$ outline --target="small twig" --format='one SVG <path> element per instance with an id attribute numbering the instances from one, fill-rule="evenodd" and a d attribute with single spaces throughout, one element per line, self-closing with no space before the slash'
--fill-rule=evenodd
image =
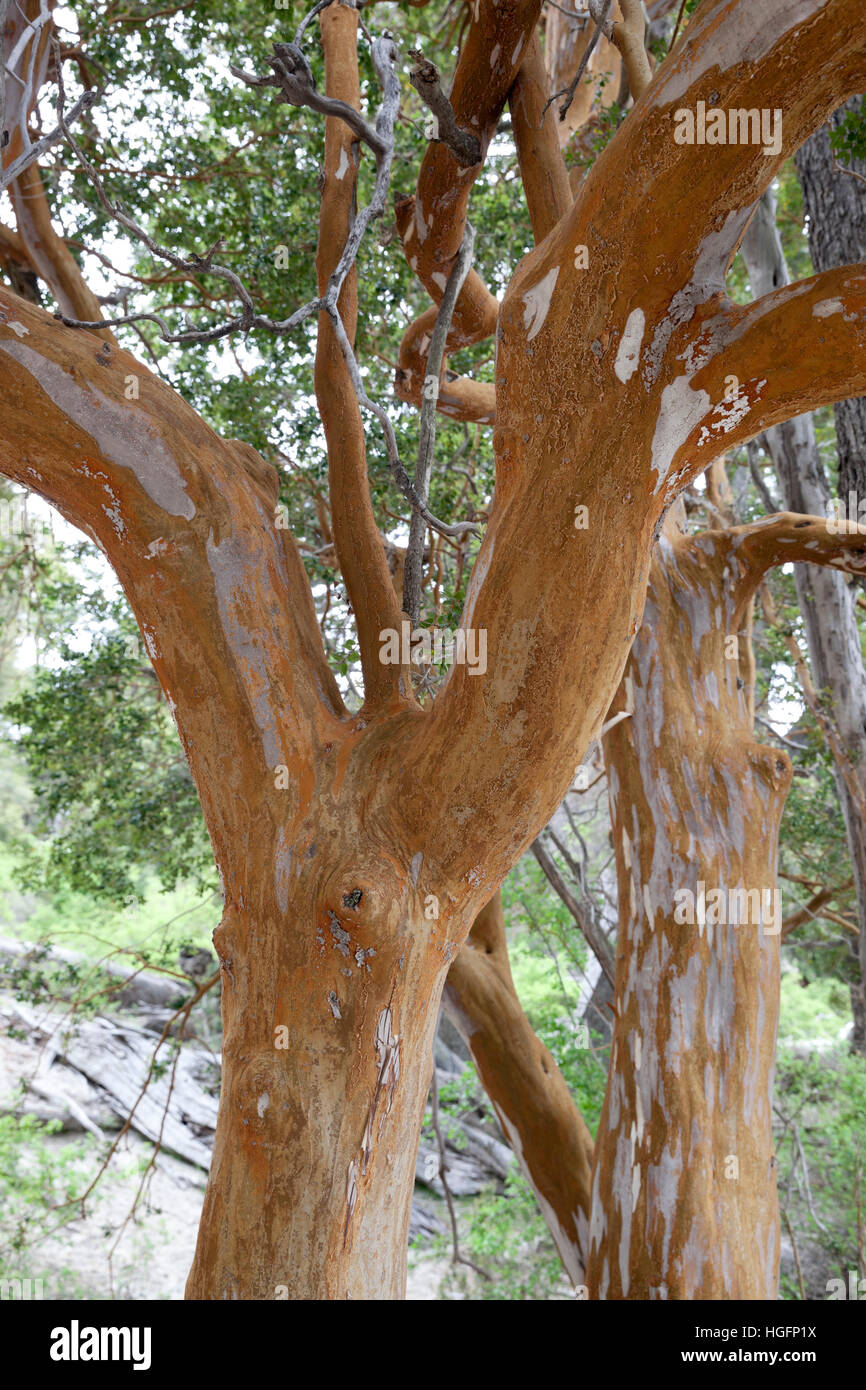
<path id="1" fill-rule="evenodd" d="M 560 97 L 566 97 L 559 109 L 559 121 L 564 121 L 574 97 L 577 88 L 583 76 L 593 52 L 603 31 L 613 0 L 604 0 L 604 6 L 595 20 L 595 28 L 584 51 L 575 76 L 568 87 L 552 95 L 545 104 L 542 114 L 542 122 L 549 106 Z"/>
<path id="2" fill-rule="evenodd" d="M 480 163 L 482 158 L 481 144 L 476 136 L 460 127 L 457 122 L 450 101 L 442 89 L 438 69 L 418 50 L 411 50 L 408 56 L 416 62 L 409 74 L 409 81 L 435 118 L 435 133 L 432 138 L 446 145 L 462 167 L 472 167 Z"/>
<path id="3" fill-rule="evenodd" d="M 797 1147 L 803 1174 L 803 1190 L 809 1212 L 816 1225 L 825 1235 L 829 1235 L 827 1228 L 815 1212 L 811 1190 L 808 1167 L 798 1125 L 792 1119 L 791 1127 Z"/>
<path id="4" fill-rule="evenodd" d="M 490 1274 L 461 1253 L 460 1248 L 456 1214 L 453 1197 L 447 1179 L 447 1167 L 445 1143 L 441 1130 L 439 1104 L 438 1078 L 434 1062 L 431 1084 L 431 1104 L 432 1122 L 439 1152 L 439 1176 L 442 1183 L 450 1220 L 452 1235 L 452 1265 L 464 1264 L 471 1268 L 484 1279 L 491 1282 Z"/>
<path id="5" fill-rule="evenodd" d="M 686 0 L 681 0 L 681 2 L 668 52 L 672 50 L 676 41 L 685 9 Z"/>
<path id="6" fill-rule="evenodd" d="M 846 174 L 856 179 L 862 183 L 866 184 L 866 177 L 855 170 L 848 168 L 840 163 L 838 160 L 834 160 L 835 167 L 838 171 Z"/>
<path id="7" fill-rule="evenodd" d="M 553 8 L 557 10 L 573 23 L 577 23 L 583 28 L 588 17 L 584 14 L 577 14 L 573 11 L 569 11 L 555 0 L 544 0 L 545 3 L 550 4 Z"/>
<path id="8" fill-rule="evenodd" d="M 772 514 L 777 513 L 781 510 L 779 503 L 774 499 L 766 483 L 761 475 L 758 460 L 759 444 L 758 440 L 750 440 L 746 447 L 748 461 L 751 477 L 768 513 Z"/>
<path id="9" fill-rule="evenodd" d="M 461 245 L 450 271 L 439 307 L 428 351 L 420 418 L 418 454 L 415 473 L 415 490 L 422 504 L 427 504 L 436 432 L 436 407 L 448 333 L 456 303 L 471 266 L 475 235 L 474 229 L 467 220 Z M 420 510 L 413 509 L 404 567 L 403 606 L 413 624 L 419 623 L 420 613 L 425 522 Z"/>
<path id="10" fill-rule="evenodd" d="M 805 1301 L 807 1297 L 798 1247 L 791 1222 L 786 1208 L 782 1207 L 782 1216 L 791 1241 L 795 1263 L 797 1273 L 801 1299 Z"/>

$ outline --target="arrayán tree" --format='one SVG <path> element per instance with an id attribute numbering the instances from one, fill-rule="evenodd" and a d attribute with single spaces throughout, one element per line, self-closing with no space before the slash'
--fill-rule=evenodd
<path id="1" fill-rule="evenodd" d="M 407 260 L 434 303 L 406 332 L 396 367 L 399 398 L 492 431 L 496 482 L 460 623 L 486 637 L 487 671 L 455 663 L 432 700 L 415 687 L 412 665 L 381 662 L 381 635 L 404 621 L 368 483 L 368 439 L 382 428 L 406 520 L 414 509 L 437 535 L 463 531 L 427 510 L 425 467 L 410 482 L 389 422 L 353 355 L 357 310 L 356 250 L 369 219 L 357 196 L 359 171 L 374 208 L 385 210 L 407 56 L 390 37 L 360 34 L 359 11 L 336 0 L 264 54 L 252 14 L 243 10 L 233 77 L 223 80 L 221 161 L 231 163 L 242 139 L 280 146 L 293 106 L 324 120 L 315 299 L 282 315 L 269 311 L 266 267 L 248 284 L 217 244 L 181 254 L 111 199 L 88 151 L 96 142 L 88 100 L 60 104 L 54 198 L 69 166 L 69 216 L 117 224 L 154 253 L 196 320 L 104 313 L 53 219 L 29 130 L 41 85 L 70 72 L 40 5 L 4 6 L 5 164 L 17 226 L 1 234 L 20 291 L 43 281 L 63 320 L 10 289 L 0 287 L 0 469 L 50 501 L 107 554 L 137 618 L 196 781 L 225 897 L 215 938 L 223 981 L 223 1081 L 214 1157 L 187 1296 L 194 1298 L 389 1298 L 403 1295 L 410 1200 L 439 999 L 451 964 L 498 885 L 559 804 L 589 743 L 599 733 L 640 625 L 654 544 L 677 495 L 722 452 L 797 414 L 866 391 L 866 265 L 842 266 L 737 307 L 725 293 L 725 274 L 759 200 L 783 162 L 865 81 L 866 23 L 860 0 L 704 0 L 654 73 L 643 46 L 641 6 L 590 7 L 622 59 L 621 101 L 634 103 L 584 179 L 569 179 L 539 57 L 540 0 L 470 5 L 449 99 L 422 63 L 412 76 L 437 118 L 413 196 L 396 204 L 396 224 Z M 280 521 L 278 472 L 249 443 L 217 434 L 194 407 L 111 335 L 124 320 L 182 347 L 289 339 L 302 355 L 311 313 L 319 314 L 314 387 L 327 444 L 331 542 L 355 621 L 364 703 L 350 712 L 328 664 L 302 551 Z M 537 247 L 519 260 L 500 226 L 496 254 L 514 265 L 501 304 L 466 262 L 469 197 L 507 104 Z M 637 1204 L 662 1186 L 675 1210 L 683 1177 L 664 1139 L 683 1132 L 682 1093 L 648 1079 L 624 1188 L 617 1142 L 596 1150 L 597 1229 L 625 1233 Z M 692 1226 L 682 1297 L 722 1285 L 729 1296 L 763 1296 L 774 1231 L 759 1249 L 742 1238 L 730 1280 L 702 1280 L 702 1267 L 721 1258 L 709 1220 Z M 494 380 L 450 370 L 447 359 L 496 333 Z M 616 1048 L 609 1095 L 632 1095 L 643 1039 Z M 696 972 L 717 970 L 709 940 L 670 958 L 683 997 Z M 679 883 L 672 871 L 652 875 L 653 915 L 672 920 Z M 588 1246 L 586 1212 L 562 1222 L 580 1268 Z M 112 75 L 87 63 L 87 46 L 75 53 L 85 94 Z M 443 356 L 437 307 L 449 291 L 456 300 Z M 325 84 L 317 85 L 308 56 L 320 25 Z M 308 228 L 295 228 L 292 257 L 309 257 Z M 143 202 L 160 199 L 159 169 L 147 173 Z M 662 1262 L 682 1260 L 682 1243 L 659 1240 Z M 681 142 L 683 110 L 695 113 L 695 144 Z M 753 941 L 724 937 L 745 968 Z M 174 95 L 185 86 L 176 59 L 164 59 Z M 210 417 L 231 420 L 231 384 L 223 402 Z M 762 139 L 763 111 L 780 139 Z M 621 1234 L 614 1259 L 631 1259 Z"/>

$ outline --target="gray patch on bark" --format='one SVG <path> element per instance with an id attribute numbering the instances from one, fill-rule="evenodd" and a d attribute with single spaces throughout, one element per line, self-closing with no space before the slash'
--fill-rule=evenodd
<path id="1" fill-rule="evenodd" d="M 335 947 L 342 955 L 349 957 L 350 936 L 349 932 L 344 929 L 336 915 L 332 910 L 328 911 L 329 926 L 334 942 Z"/>

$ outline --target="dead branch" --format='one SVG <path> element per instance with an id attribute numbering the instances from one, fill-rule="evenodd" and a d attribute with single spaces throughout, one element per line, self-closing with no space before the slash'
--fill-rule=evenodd
<path id="1" fill-rule="evenodd" d="M 538 836 L 531 846 L 532 852 L 548 881 L 554 889 L 578 926 L 612 987 L 615 983 L 614 966 L 607 943 L 599 931 L 590 914 L 583 910 L 566 883 L 554 861 Z"/>
<path id="2" fill-rule="evenodd" d="M 59 124 L 53 131 L 42 137 L 35 143 L 28 142 L 27 147 L 0 175 L 0 191 L 5 190 L 12 183 L 44 154 L 65 138 L 63 126 Z M 68 124 L 73 123 L 82 113 L 95 105 L 103 93 L 93 89 L 84 92 L 71 108 L 66 119 Z"/>
<path id="3" fill-rule="evenodd" d="M 418 50 L 411 50 L 409 56 L 416 61 L 409 74 L 410 82 L 434 117 L 434 132 L 430 138 L 447 146 L 462 167 L 471 167 L 480 163 L 482 158 L 481 146 L 478 138 L 458 125 L 450 101 L 442 89 L 438 69 Z"/>
<path id="4" fill-rule="evenodd" d="M 595 23 L 595 27 L 582 56 L 574 77 L 567 88 L 553 94 L 546 103 L 545 110 L 561 97 L 565 98 L 559 109 L 559 120 L 564 122 L 578 86 L 583 76 L 593 52 L 600 38 L 609 29 L 608 16 L 613 0 L 596 0 L 595 4 L 590 0 L 590 13 Z"/>

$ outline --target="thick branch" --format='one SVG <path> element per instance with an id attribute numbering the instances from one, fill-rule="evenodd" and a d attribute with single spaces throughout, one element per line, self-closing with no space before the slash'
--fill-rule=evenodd
<path id="1" fill-rule="evenodd" d="M 652 78 L 652 68 L 645 45 L 646 25 L 642 0 L 618 0 L 624 21 L 612 23 L 611 38 L 621 53 L 627 74 L 629 89 L 636 103 L 649 85 Z"/>
<path id="2" fill-rule="evenodd" d="M 196 783 L 228 895 L 243 894 L 250 876 L 265 870 L 256 861 L 254 826 L 272 798 L 279 798 L 281 822 L 288 827 L 304 806 L 314 751 L 337 735 L 345 711 L 325 659 L 309 584 L 293 541 L 275 525 L 278 477 L 247 444 L 219 439 L 172 389 L 128 354 L 100 344 L 89 335 L 63 329 L 44 312 L 0 288 L 0 347 L 3 429 L 0 438 L 0 471 L 46 498 L 99 544 L 113 565 L 138 620 L 147 649 L 174 714 Z M 275 768 L 287 768 L 289 787 L 275 792 Z"/>
<path id="3" fill-rule="evenodd" d="M 536 243 L 540 243 L 573 205 L 567 171 L 561 150 L 554 114 L 547 107 L 548 85 L 541 47 L 537 34 L 533 34 L 528 42 L 521 67 L 509 96 L 509 103 L 521 177 Z"/>
<path id="4" fill-rule="evenodd" d="M 587 1258 L 593 1145 L 590 1133 L 550 1052 L 535 1035 L 517 997 L 509 962 L 501 897 L 498 891 L 476 919 L 467 942 L 449 969 L 442 1004 L 471 1051 L 478 1073 L 503 1128 L 535 1193 L 565 1267 L 575 1284 L 581 1283 Z"/>
<path id="5" fill-rule="evenodd" d="M 408 263 L 437 305 L 444 292 L 447 278 L 463 238 L 469 196 L 519 68 L 522 53 L 533 35 L 541 7 L 541 0 L 519 0 L 507 11 L 493 0 L 479 0 L 470 12 L 469 27 L 453 82 L 450 100 L 456 124 L 477 133 L 481 151 L 478 165 L 463 169 L 445 144 L 431 143 L 423 159 L 415 199 L 403 199 L 394 210 Z M 473 270 L 468 275 L 456 305 L 447 352 L 482 341 L 494 334 L 499 304 Z M 429 313 L 408 328 L 401 345 L 395 391 L 399 398 L 419 406 L 426 372 L 426 346 L 433 319 Z M 495 412 L 494 386 L 465 379 L 451 379 L 439 395 L 439 412 L 466 421 L 492 424 Z"/>
<path id="6" fill-rule="evenodd" d="M 866 572 L 866 528 L 859 530 L 855 521 L 848 530 L 848 523 L 790 513 L 781 513 L 747 525 L 730 529 L 727 533 L 730 545 L 727 563 L 733 574 L 732 589 L 736 604 L 735 624 L 769 570 L 787 563 L 799 562 L 832 567 L 853 573 Z"/>
<path id="7" fill-rule="evenodd" d="M 677 486 L 685 476 L 694 476 L 693 460 L 705 466 L 713 457 L 796 415 L 866 391 L 866 265 L 839 268 L 776 290 L 744 308 L 733 306 L 705 320 L 693 337 L 689 360 L 707 365 L 692 374 L 687 371 L 669 389 L 687 403 L 693 426 L 673 461 L 669 477 Z M 681 468 L 688 459 L 687 475 Z"/>

